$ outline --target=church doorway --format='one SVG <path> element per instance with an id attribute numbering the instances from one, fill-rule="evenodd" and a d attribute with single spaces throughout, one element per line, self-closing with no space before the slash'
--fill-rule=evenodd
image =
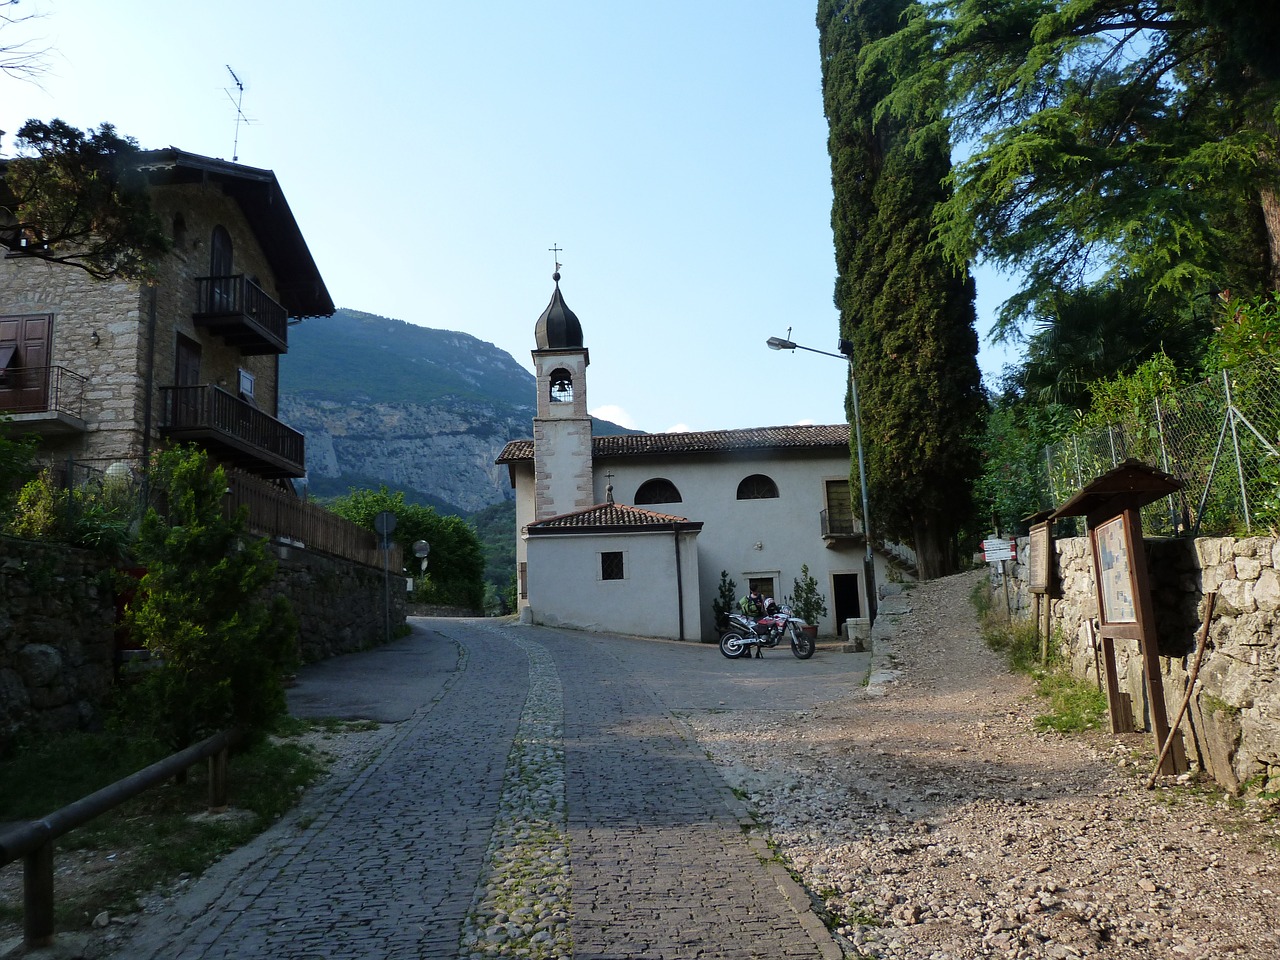
<path id="1" fill-rule="evenodd" d="M 834 573 L 832 577 L 832 585 L 837 635 L 843 635 L 846 620 L 862 617 L 860 606 L 861 593 L 858 582 L 860 577 L 855 573 Z"/>

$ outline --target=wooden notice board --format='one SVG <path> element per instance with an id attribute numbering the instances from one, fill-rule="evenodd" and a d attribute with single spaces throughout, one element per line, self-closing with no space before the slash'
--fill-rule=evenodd
<path id="1" fill-rule="evenodd" d="M 1153 607 L 1146 564 L 1140 508 L 1181 488 L 1182 484 L 1173 477 L 1133 460 L 1127 462 L 1095 479 L 1055 512 L 1052 517 L 1085 516 L 1088 527 L 1099 621 L 1100 642 L 1113 731 L 1121 732 L 1126 726 L 1118 711 L 1121 703 L 1115 654 L 1115 640 L 1135 640 L 1142 661 L 1150 723 L 1159 754 L 1169 733 Z M 1173 775 L 1186 769 L 1185 755 L 1175 749 L 1166 755 L 1160 772 Z"/>

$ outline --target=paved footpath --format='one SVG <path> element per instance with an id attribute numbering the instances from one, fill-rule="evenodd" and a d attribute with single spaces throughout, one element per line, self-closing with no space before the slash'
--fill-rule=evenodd
<path id="1" fill-rule="evenodd" d="M 481 621 L 411 620 L 414 634 L 385 648 L 306 668 L 291 701 L 295 714 L 375 718 L 397 724 L 377 758 L 351 779 L 312 791 L 295 814 L 209 871 L 166 912 L 147 916 L 114 956 L 158 960 L 329 960 L 519 956 L 589 960 L 716 958 L 840 958 L 840 951 L 809 908 L 807 896 L 771 858 L 739 804 L 672 710 L 713 708 L 729 699 L 797 706 L 816 682 L 857 684 L 855 657 L 823 652 L 803 663 L 779 648 L 760 661 L 725 661 L 715 647 L 597 636 Z"/>

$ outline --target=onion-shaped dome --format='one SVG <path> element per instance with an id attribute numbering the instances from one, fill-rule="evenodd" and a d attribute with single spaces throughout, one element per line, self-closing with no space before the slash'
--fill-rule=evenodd
<path id="1" fill-rule="evenodd" d="M 577 317 L 565 302 L 558 285 L 560 275 L 557 271 L 553 276 L 556 286 L 549 304 L 538 319 L 535 329 L 535 341 L 538 350 L 579 349 L 583 347 L 583 336 L 581 326 Z"/>

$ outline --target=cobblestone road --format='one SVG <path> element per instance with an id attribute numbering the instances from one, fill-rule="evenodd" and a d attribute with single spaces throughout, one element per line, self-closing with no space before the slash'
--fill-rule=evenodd
<path id="1" fill-rule="evenodd" d="M 351 657 L 344 683 L 342 660 L 316 668 L 332 686 L 303 709 L 328 715 L 367 716 L 361 706 L 405 716 L 375 760 L 353 778 L 309 795 L 297 814 L 212 870 L 167 910 L 147 916 L 113 956 L 173 960 L 240 958 L 444 958 L 513 955 L 591 960 L 714 958 L 838 958 L 841 954 L 795 885 L 748 826 L 744 810 L 671 709 L 712 708 L 730 698 L 796 700 L 821 677 L 828 696 L 833 684 L 858 682 L 856 658 L 823 652 L 804 664 L 780 649 L 760 661 L 727 661 L 714 647 L 603 637 L 473 621 L 420 620 L 395 649 Z M 383 703 L 380 669 L 369 669 L 370 658 L 397 671 Z"/>

